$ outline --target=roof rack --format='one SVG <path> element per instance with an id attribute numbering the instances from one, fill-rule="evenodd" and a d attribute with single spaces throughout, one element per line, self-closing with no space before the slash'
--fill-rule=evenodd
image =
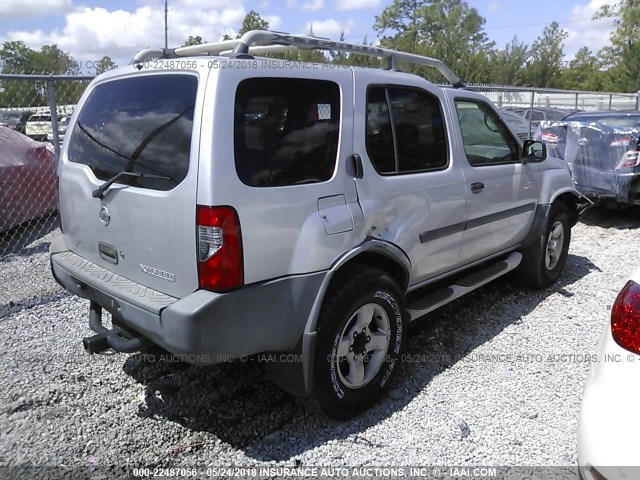
<path id="1" fill-rule="evenodd" d="M 251 30 L 238 39 L 181 47 L 173 49 L 145 49 L 138 52 L 133 59 L 132 63 L 139 63 L 151 58 L 173 58 L 200 55 L 226 55 L 237 58 L 251 58 L 247 55 L 285 51 L 293 49 L 307 49 L 339 51 L 388 59 L 388 69 L 395 69 L 397 61 L 403 61 L 415 64 L 433 67 L 439 70 L 455 88 L 460 88 L 466 85 L 441 61 L 433 58 L 394 50 L 385 48 L 334 41 L 321 38 L 258 30 Z"/>

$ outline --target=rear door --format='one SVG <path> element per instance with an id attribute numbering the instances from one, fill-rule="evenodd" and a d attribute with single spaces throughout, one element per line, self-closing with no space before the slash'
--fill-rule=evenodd
<path id="1" fill-rule="evenodd" d="M 173 296 L 182 297 L 198 288 L 195 225 L 200 106 L 205 80 L 200 81 L 195 72 L 174 72 L 136 73 L 132 74 L 122 77 L 111 77 L 95 85 L 84 96 L 73 122 L 69 140 L 63 151 L 60 171 L 60 196 L 62 227 L 68 245 L 77 254 L 128 279 Z M 102 198 L 95 198 L 94 191 L 119 172 L 143 173 L 154 177 L 121 177 L 107 190 Z"/>
<path id="2" fill-rule="evenodd" d="M 462 171 L 454 156 L 443 104 L 442 90 L 417 77 L 380 71 L 356 71 L 355 103 L 357 112 L 366 112 L 365 116 L 356 115 L 354 142 L 354 152 L 362 157 L 363 177 L 356 181 L 359 199 L 365 218 L 365 228 L 368 236 L 385 240 L 398 246 L 408 255 L 412 265 L 411 280 L 412 285 L 460 266 L 459 257 L 466 216 L 465 186 Z"/>

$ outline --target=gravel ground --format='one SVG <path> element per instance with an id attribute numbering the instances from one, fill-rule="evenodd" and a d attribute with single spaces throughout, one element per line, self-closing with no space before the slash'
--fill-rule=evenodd
<path id="1" fill-rule="evenodd" d="M 73 466 L 114 465 L 179 466 L 276 464 L 329 465 L 574 465 L 576 461 L 576 429 L 582 389 L 600 332 L 608 320 L 610 306 L 636 264 L 640 220 L 637 211 L 614 213 L 594 210 L 574 230 L 567 266 L 558 284 L 541 292 L 526 290 L 501 279 L 428 316 L 416 325 L 409 342 L 409 358 L 399 379 L 384 401 L 356 419 L 341 423 L 326 419 L 272 385 L 254 363 L 238 363 L 202 368 L 135 355 L 86 356 L 79 340 L 90 332 L 87 323 L 88 302 L 64 294 L 50 279 L 46 250 L 54 231 L 28 245 L 25 254 L 0 259 L 0 360 L 4 366 L 0 391 L 0 465 L 62 465 Z"/>

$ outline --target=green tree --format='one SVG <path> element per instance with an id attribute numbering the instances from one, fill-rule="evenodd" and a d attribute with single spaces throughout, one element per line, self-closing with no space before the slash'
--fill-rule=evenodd
<path id="1" fill-rule="evenodd" d="M 420 53 L 421 48 L 420 35 L 424 21 L 424 16 L 423 12 L 425 0 L 395 0 L 390 6 L 386 7 L 380 16 L 376 16 L 375 20 L 374 29 L 382 36 L 381 41 L 382 45 L 388 47 L 411 53 Z"/>
<path id="2" fill-rule="evenodd" d="M 303 62 L 324 63 L 328 63 L 328 57 L 322 52 L 324 51 L 309 49 L 298 49 L 298 51 L 294 53 L 295 57 L 294 60 Z M 311 37 L 315 37 L 313 30 L 313 24 L 311 24 L 307 36 Z"/>
<path id="3" fill-rule="evenodd" d="M 604 73 L 600 70 L 600 66 L 598 60 L 587 47 L 582 47 L 576 54 L 574 58 L 569 64 L 568 68 L 565 68 L 562 74 L 561 83 L 562 88 L 580 90 L 592 90 L 596 91 L 602 89 L 604 80 Z"/>
<path id="4" fill-rule="evenodd" d="M 241 27 L 238 33 L 237 38 L 239 38 L 246 33 L 252 30 L 269 30 L 269 22 L 261 17 L 260 14 L 253 10 L 250 10 L 246 15 L 244 19 Z"/>
<path id="5" fill-rule="evenodd" d="M 599 53 L 600 61 L 608 71 L 611 84 L 614 89 L 630 92 L 640 91 L 640 0 L 621 0 L 613 5 L 604 5 L 594 18 L 614 18 L 615 29 L 611 35 L 611 46 L 603 48 Z"/>
<path id="6" fill-rule="evenodd" d="M 347 65 L 347 57 L 348 57 L 347 53 L 340 51 L 330 51 L 331 63 L 342 65 Z M 345 42 L 345 31 L 343 30 L 340 35 L 339 40 L 341 42 Z"/>
<path id="7" fill-rule="evenodd" d="M 525 81 L 529 86 L 540 87 L 560 87 L 562 82 L 561 75 L 563 67 L 562 62 L 564 55 L 563 45 L 568 35 L 568 33 L 560 28 L 557 22 L 552 22 L 549 26 L 545 27 L 543 35 L 536 40 L 532 45 L 530 51 L 530 56 L 524 74 Z"/>
<path id="8" fill-rule="evenodd" d="M 69 54 L 63 51 L 56 45 L 44 45 L 41 49 L 35 56 L 35 60 L 34 65 L 35 71 L 43 73 L 67 75 L 79 74 L 79 66 L 77 61 Z"/>
<path id="9" fill-rule="evenodd" d="M 33 73 L 34 56 L 38 53 L 29 48 L 21 41 L 11 41 L 9 42 L 5 42 L 0 50 L 0 59 L 2 59 L 3 73 Z"/>
<path id="10" fill-rule="evenodd" d="M 524 84 L 523 77 L 523 68 L 527 60 L 529 53 L 528 46 L 522 42 L 519 42 L 516 36 L 506 45 L 505 49 L 492 51 L 489 55 L 489 65 L 490 69 L 489 78 L 489 82 L 493 84 L 498 84 L 519 86 Z"/>
<path id="11" fill-rule="evenodd" d="M 98 75 L 107 71 L 117 68 L 117 66 L 110 57 L 106 56 L 103 57 L 103 58 L 99 60 L 98 64 L 95 66 L 96 74 L 97 75 Z"/>
<path id="12" fill-rule="evenodd" d="M 395 0 L 376 20 L 374 28 L 382 37 L 381 41 L 382 45 L 404 51 L 433 57 L 442 61 L 460 77 L 467 81 L 487 81 L 489 69 L 487 63 L 487 57 L 495 44 L 489 41 L 484 28 L 486 21 L 475 8 L 471 8 L 464 0 Z M 433 73 L 422 68 L 409 65 L 408 70 L 426 75 L 429 79 L 434 79 Z"/>
<path id="13" fill-rule="evenodd" d="M 45 45 L 38 51 L 29 48 L 23 42 L 17 41 L 15 42 L 5 42 L 0 50 L 0 57 L 3 62 L 3 73 L 32 74 L 79 74 L 79 64 L 72 56 L 58 48 L 57 45 Z M 5 80 L 0 86 L 0 106 L 11 107 L 24 107 L 43 106 L 48 104 L 47 91 L 47 82 L 43 81 Z M 59 103 L 76 103 L 83 89 L 78 82 L 68 82 L 56 82 L 56 95 Z"/>
<path id="14" fill-rule="evenodd" d="M 199 45 L 205 43 L 206 43 L 202 38 L 202 37 L 198 35 L 196 36 L 192 36 L 190 35 L 186 41 L 182 46 L 184 47 L 186 46 Z"/>

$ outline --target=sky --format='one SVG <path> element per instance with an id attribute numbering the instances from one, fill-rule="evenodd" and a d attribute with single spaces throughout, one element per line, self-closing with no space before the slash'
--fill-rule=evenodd
<path id="1" fill-rule="evenodd" d="M 31 48 L 37 49 L 46 44 L 55 44 L 78 60 L 82 69 L 106 55 L 121 64 L 126 63 L 139 49 L 164 46 L 164 0 L 0 0 L 0 42 L 22 40 Z M 168 0 L 169 46 L 179 46 L 191 35 L 200 35 L 205 41 L 218 41 L 225 33 L 235 37 L 246 13 L 253 9 L 269 22 L 272 30 L 304 34 L 312 27 L 315 35 L 335 39 L 344 31 L 347 41 L 361 43 L 366 35 L 370 42 L 375 42 L 377 37 L 374 27 L 375 18 L 393 1 L 387 0 Z M 612 23 L 611 19 L 592 20 L 593 14 L 603 5 L 615 0 L 467 0 L 469 6 L 476 8 L 486 20 L 485 28 L 489 37 L 500 49 L 515 36 L 530 45 L 553 20 L 570 34 L 564 46 L 566 56 L 569 60 L 580 47 L 587 46 L 594 52 L 608 44 Z"/>

